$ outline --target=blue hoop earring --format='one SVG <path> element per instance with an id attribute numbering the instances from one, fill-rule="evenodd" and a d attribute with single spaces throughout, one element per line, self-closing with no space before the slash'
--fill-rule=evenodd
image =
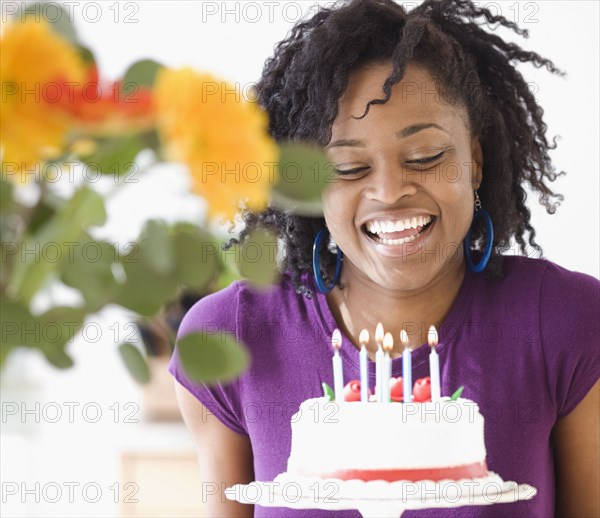
<path id="1" fill-rule="evenodd" d="M 313 270 L 316 283 L 320 292 L 325 294 L 330 292 L 338 281 L 340 276 L 343 254 L 341 250 L 337 246 L 336 268 L 332 285 L 328 287 L 325 283 L 321 274 L 319 253 L 323 239 L 328 235 L 328 231 L 324 228 L 319 231 L 316 236 L 313 245 Z"/>
<path id="2" fill-rule="evenodd" d="M 494 236 L 493 225 L 491 218 L 488 212 L 482 208 L 477 191 L 475 191 L 475 207 L 474 218 L 463 243 L 464 247 L 465 256 L 469 270 L 478 273 L 483 271 L 487 265 L 489 261 L 493 247 Z M 471 255 L 471 235 L 474 223 L 480 217 L 485 220 L 486 230 L 486 245 L 484 250 L 482 259 L 476 264 L 473 261 Z"/>

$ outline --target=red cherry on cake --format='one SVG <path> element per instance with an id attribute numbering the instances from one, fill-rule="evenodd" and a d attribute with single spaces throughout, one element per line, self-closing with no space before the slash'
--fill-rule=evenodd
<path id="1" fill-rule="evenodd" d="M 431 401 L 431 386 L 430 377 L 425 377 L 417 380 L 413 387 L 413 402 L 424 402 Z"/>
<path id="2" fill-rule="evenodd" d="M 361 401 L 360 386 L 360 380 L 352 380 L 345 385 L 344 390 L 344 401 L 352 402 L 357 401 Z"/>
<path id="3" fill-rule="evenodd" d="M 403 381 L 402 377 L 393 378 L 393 376 L 390 380 L 390 397 L 392 401 L 399 402 L 403 402 Z"/>

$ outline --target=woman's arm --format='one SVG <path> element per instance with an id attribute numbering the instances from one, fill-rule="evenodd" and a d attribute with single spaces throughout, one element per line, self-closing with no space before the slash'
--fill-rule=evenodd
<path id="1" fill-rule="evenodd" d="M 182 416 L 195 441 L 199 462 L 202 487 L 203 516 L 214 517 L 252 517 L 254 513 L 254 506 L 240 503 L 227 499 L 224 494 L 224 489 L 238 483 L 246 484 L 254 481 L 252 448 L 249 438 L 236 433 L 223 424 L 202 405 L 187 389 L 175 381 L 175 389 Z"/>
<path id="2" fill-rule="evenodd" d="M 600 518 L 600 382 L 596 382 L 592 389 L 571 413 L 556 423 L 552 432 L 555 456 L 557 484 L 556 503 L 556 518 Z"/>

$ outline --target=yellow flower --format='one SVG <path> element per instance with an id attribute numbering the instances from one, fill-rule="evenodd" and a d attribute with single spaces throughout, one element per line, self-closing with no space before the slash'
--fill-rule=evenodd
<path id="1" fill-rule="evenodd" d="M 227 82 L 208 74 L 199 74 L 189 67 L 177 70 L 164 69 L 158 72 L 155 87 L 155 102 L 159 134 L 164 145 L 168 158 L 185 163 L 191 172 L 193 189 L 208 201 L 210 217 L 223 215 L 232 220 L 242 201 L 249 209 L 260 210 L 265 208 L 269 200 L 270 185 L 277 180 L 278 147 L 267 131 L 268 120 L 266 114 L 254 100 L 245 99 L 240 90 Z"/>
<path id="2" fill-rule="evenodd" d="M 65 84 L 72 83 L 81 84 L 84 78 L 85 66 L 76 49 L 64 38 L 54 32 L 48 23 L 29 19 L 22 22 L 11 23 L 4 26 L 0 43 L 0 80 L 2 87 L 2 95 L 0 117 L 0 145 L 3 170 L 12 181 L 29 181 L 33 174 L 13 174 L 23 171 L 39 171 L 44 161 L 61 153 L 65 146 L 65 140 L 72 119 L 64 108 Z"/>

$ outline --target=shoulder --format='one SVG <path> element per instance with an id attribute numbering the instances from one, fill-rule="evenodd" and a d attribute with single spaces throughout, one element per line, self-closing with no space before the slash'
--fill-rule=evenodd
<path id="1" fill-rule="evenodd" d="M 498 281 L 501 285 L 517 290 L 535 292 L 541 297 L 559 294 L 564 297 L 579 299 L 597 300 L 600 293 L 600 281 L 591 275 L 567 269 L 549 260 L 519 256 L 504 256 L 504 276 Z"/>
<path id="2" fill-rule="evenodd" d="M 178 331 L 178 339 L 192 332 L 201 331 L 209 332 L 218 328 L 233 331 L 230 327 L 235 325 L 235 318 L 239 288 L 239 281 L 235 281 L 223 289 L 205 296 L 196 302 L 185 314 L 180 324 Z"/>
<path id="3" fill-rule="evenodd" d="M 597 330 L 598 314 L 600 310 L 600 281 L 591 275 L 569 270 L 549 260 L 507 255 L 504 259 L 503 276 L 499 278 L 488 278 L 481 274 L 470 274 L 476 287 L 473 294 L 475 300 L 472 305 L 475 311 L 483 312 L 496 318 L 510 321 L 514 326 L 518 322 L 525 323 L 531 329 L 537 329 L 543 341 L 547 342 L 579 332 L 584 332 L 586 336 L 591 336 Z"/>
<path id="4" fill-rule="evenodd" d="M 525 311 L 525 305 L 530 305 L 527 311 L 533 310 L 537 315 L 542 341 L 547 345 L 551 343 L 564 342 L 586 341 L 586 345 L 598 341 L 600 302 L 600 281 L 591 275 L 569 270 L 549 260 L 523 257 L 507 257 L 505 263 L 505 281 L 511 294 L 511 305 Z"/>
<path id="5" fill-rule="evenodd" d="M 236 280 L 225 288 L 204 297 L 195 303 L 188 311 L 182 320 L 178 333 L 179 337 L 193 331 L 205 331 L 226 330 L 239 336 L 240 328 L 249 322 L 260 321 L 280 315 L 285 315 L 292 318 L 300 312 L 305 304 L 305 295 L 296 293 L 296 288 L 289 273 L 283 273 L 278 282 L 265 288 L 257 288 L 250 282 L 246 280 Z"/>

